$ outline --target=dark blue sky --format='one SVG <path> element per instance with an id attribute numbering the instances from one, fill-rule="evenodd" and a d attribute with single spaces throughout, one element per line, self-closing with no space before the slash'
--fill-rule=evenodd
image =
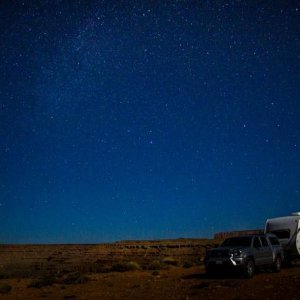
<path id="1" fill-rule="evenodd" d="M 300 211 L 300 4 L 295 1 L 43 1 L 7 1 L 0 3 L 0 242 L 12 243 L 55 242 L 61 243 L 80 242 L 88 243 L 118 240 L 187 237 L 209 237 L 216 231 L 264 227 L 265 218 Z"/>

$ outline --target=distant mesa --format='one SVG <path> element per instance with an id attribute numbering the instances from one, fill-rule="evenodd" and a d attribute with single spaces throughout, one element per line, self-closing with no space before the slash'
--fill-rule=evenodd
<path id="1" fill-rule="evenodd" d="M 214 239 L 217 240 L 222 240 L 231 237 L 241 236 L 246 235 L 256 234 L 260 234 L 264 233 L 264 230 L 262 229 L 256 229 L 252 230 L 245 230 L 237 231 L 221 232 L 214 234 Z"/>

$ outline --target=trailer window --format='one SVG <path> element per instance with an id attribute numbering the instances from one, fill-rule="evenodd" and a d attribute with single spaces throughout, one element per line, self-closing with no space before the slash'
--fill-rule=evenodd
<path id="1" fill-rule="evenodd" d="M 284 230 L 286 229 L 282 230 L 278 230 L 272 231 L 270 232 L 274 234 L 279 238 L 277 239 L 289 239 L 290 237 L 290 230 L 288 229 Z"/>
<path id="2" fill-rule="evenodd" d="M 273 237 L 269 237 L 269 239 L 272 245 L 280 245 L 280 244 L 277 238 Z"/>

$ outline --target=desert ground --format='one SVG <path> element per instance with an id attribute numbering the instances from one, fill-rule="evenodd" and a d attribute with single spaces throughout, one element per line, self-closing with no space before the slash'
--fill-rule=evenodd
<path id="1" fill-rule="evenodd" d="M 272 273 L 268 270 L 259 271 L 252 279 L 243 279 L 237 274 L 221 274 L 209 279 L 205 274 L 202 262 L 206 248 L 212 247 L 219 242 L 214 240 L 180 239 L 181 240 L 157 241 L 127 241 L 110 244 L 94 245 L 0 245 L 0 299 L 153 299 L 157 300 L 162 299 L 236 299 L 300 299 L 300 264 L 295 264 L 291 267 L 283 269 L 280 273 Z"/>

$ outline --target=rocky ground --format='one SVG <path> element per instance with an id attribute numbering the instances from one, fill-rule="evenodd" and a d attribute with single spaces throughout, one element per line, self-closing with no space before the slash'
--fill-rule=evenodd
<path id="1" fill-rule="evenodd" d="M 0 279 L 2 274 L 11 277 L 31 277 L 45 272 L 54 273 L 65 271 L 98 272 L 104 267 L 110 267 L 114 264 L 120 262 L 133 261 L 138 263 L 141 267 L 146 268 L 154 261 L 170 257 L 181 265 L 188 263 L 193 265 L 200 264 L 203 259 L 206 249 L 216 245 L 218 241 L 205 239 L 178 239 L 174 240 L 132 241 L 124 241 L 108 244 L 96 244 L 86 245 L 82 244 L 62 245 L 0 245 Z"/>
<path id="2" fill-rule="evenodd" d="M 253 299 L 287 299 L 291 300 L 300 299 L 300 264 L 296 264 L 289 268 L 284 269 L 279 273 L 272 273 L 268 270 L 260 271 L 251 279 L 243 279 L 237 274 L 207 278 L 205 274 L 202 262 L 205 249 L 213 246 L 218 242 L 211 240 L 182 240 L 165 241 L 125 242 L 101 245 L 0 245 L 0 299 L 106 299 L 153 299 L 157 300 L 180 299 L 232 299 L 236 300 Z"/>
<path id="3" fill-rule="evenodd" d="M 300 299 L 299 286 L 300 288 L 300 266 L 296 266 L 291 268 L 282 270 L 281 273 L 275 274 L 268 272 L 261 272 L 257 274 L 251 279 L 243 279 L 236 276 L 232 277 L 205 278 L 203 267 L 192 267 L 187 269 L 179 267 L 173 267 L 169 270 L 153 271 L 141 271 L 117 272 L 102 274 L 88 274 L 88 282 L 75 284 L 60 284 L 56 283 L 50 286 L 36 287 L 28 287 L 32 282 L 32 278 L 20 279 L 0 279 L 0 287 L 6 285 L 11 287 L 10 291 L 6 293 L 0 294 L 0 299 L 157 299 L 181 299 L 185 300 L 190 299 L 232 299 L 236 300 L 241 299 L 275 299 L 286 299 L 293 300 Z"/>

